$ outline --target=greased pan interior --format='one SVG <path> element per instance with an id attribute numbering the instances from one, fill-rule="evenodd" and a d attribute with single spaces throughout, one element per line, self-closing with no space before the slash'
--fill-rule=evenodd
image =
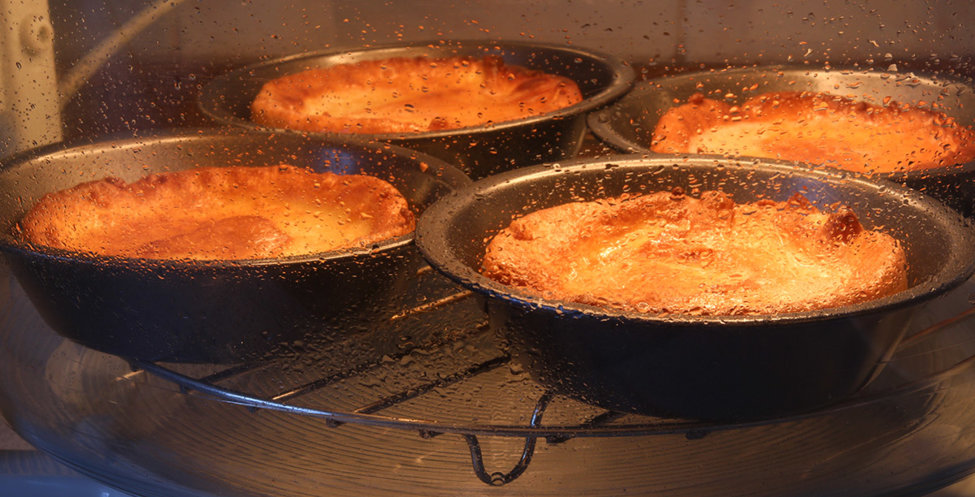
<path id="1" fill-rule="evenodd" d="M 470 176 L 476 178 L 518 167 L 572 157 L 579 151 L 586 131 L 586 114 L 611 102 L 629 90 L 635 77 L 631 68 L 618 58 L 580 48 L 510 41 L 453 40 L 382 46 L 372 48 L 300 54 L 244 67 L 217 77 L 205 85 L 199 99 L 201 111 L 219 123 L 251 129 L 265 129 L 250 120 L 250 105 L 265 81 L 313 68 L 398 57 L 500 56 L 506 64 L 518 65 L 570 78 L 579 85 L 584 100 L 569 107 L 537 116 L 484 126 L 409 134 L 378 134 L 356 135 L 414 149 L 440 158 L 459 167 Z M 332 137 L 349 135 L 333 133 L 310 133 Z"/>
<path id="2" fill-rule="evenodd" d="M 778 162 L 739 162 L 727 159 L 623 156 L 596 161 L 578 161 L 525 169 L 482 180 L 441 200 L 423 214 L 418 227 L 417 244 L 432 266 L 486 298 L 492 326 L 508 338 L 512 352 L 539 381 L 556 392 L 612 409 L 654 415 L 723 420 L 751 419 L 800 412 L 847 397 L 869 381 L 909 327 L 911 315 L 923 307 L 924 302 L 964 282 L 975 270 L 975 233 L 962 217 L 930 198 L 892 184 L 874 182 L 861 177 Z M 908 254 L 910 288 L 893 296 L 856 305 L 792 314 L 723 317 L 663 316 L 621 312 L 568 302 L 544 300 L 496 282 L 477 273 L 486 245 L 492 235 L 524 213 L 575 200 L 588 200 L 632 192 L 668 190 L 679 186 L 690 192 L 718 188 L 740 203 L 765 198 L 784 200 L 799 190 L 821 209 L 838 202 L 851 206 L 865 227 L 882 229 L 902 241 Z"/>
<path id="3" fill-rule="evenodd" d="M 97 350 L 135 359 L 195 362 L 228 362 L 263 355 L 277 344 L 313 333 L 341 339 L 356 335 L 385 314 L 398 278 L 407 278 L 420 262 L 410 234 L 384 241 L 367 248 L 342 250 L 292 257 L 238 261 L 184 261 L 117 258 L 29 247 L 12 236 L 12 227 L 42 195 L 110 175 L 131 181 L 150 173 L 209 166 L 261 166 L 285 163 L 321 171 L 370 174 L 389 181 L 404 195 L 417 214 L 445 192 L 470 182 L 460 171 L 431 157 L 389 145 L 328 142 L 295 135 L 273 135 L 208 129 L 199 133 L 187 132 L 50 147 L 12 159 L 0 172 L 0 229 L 0 247 L 17 278 L 50 326 L 62 335 Z"/>

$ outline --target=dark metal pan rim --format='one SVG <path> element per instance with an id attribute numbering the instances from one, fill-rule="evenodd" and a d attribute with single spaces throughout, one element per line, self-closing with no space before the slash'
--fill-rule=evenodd
<path id="1" fill-rule="evenodd" d="M 621 101 L 659 90 L 659 85 L 717 76 L 751 76 L 765 74 L 777 77 L 787 77 L 791 74 L 816 77 L 833 73 L 847 76 L 852 75 L 891 80 L 902 86 L 922 86 L 941 89 L 942 93 L 953 90 L 975 92 L 971 82 L 967 82 L 956 77 L 914 72 L 904 73 L 893 73 L 871 68 L 848 66 L 836 66 L 824 68 L 814 68 L 792 65 L 755 65 L 750 66 L 683 72 L 641 82 Z M 617 148 L 632 153 L 663 155 L 652 151 L 649 144 L 635 142 L 620 134 L 612 127 L 610 116 L 619 110 L 612 106 L 592 111 L 587 117 L 587 125 L 600 139 Z M 975 160 L 963 163 L 927 168 L 873 173 L 877 177 L 881 177 L 896 181 L 912 180 L 929 177 L 939 177 L 975 171 Z M 731 157 L 719 154 L 681 154 L 691 156 L 711 156 L 725 158 Z M 814 166 L 843 170 L 837 166 L 825 163 Z M 770 158 L 757 158 L 746 156 L 736 156 L 744 159 L 777 160 Z"/>
<path id="2" fill-rule="evenodd" d="M 958 254 L 950 254 L 950 258 L 938 272 L 898 293 L 861 303 L 803 312 L 737 316 L 696 316 L 677 314 L 664 316 L 633 311 L 624 311 L 560 300 L 545 299 L 522 290 L 502 284 L 484 275 L 451 255 L 442 258 L 428 253 L 422 242 L 419 248 L 431 265 L 461 285 L 526 311 L 538 310 L 563 315 L 568 318 L 583 317 L 599 320 L 678 326 L 751 326 L 799 324 L 888 311 L 942 294 L 964 282 L 975 273 L 975 259 L 963 260 Z M 630 154 L 605 157 L 595 163 L 590 159 L 579 159 L 530 167 L 503 173 L 475 182 L 471 187 L 453 192 L 429 208 L 425 215 L 435 219 L 461 206 L 467 199 L 488 196 L 491 192 L 540 178 L 608 168 L 645 168 L 647 156 Z M 842 183 L 855 182 L 875 191 L 885 189 L 890 194 L 896 194 L 906 202 L 944 211 L 945 216 L 958 217 L 936 202 L 919 193 L 891 182 L 873 179 L 848 171 L 817 169 L 801 173 L 825 182 Z M 758 158 L 753 164 L 760 164 L 764 169 L 780 170 L 783 175 L 795 175 L 794 163 Z M 681 156 L 674 159 L 714 161 L 728 167 L 741 166 L 745 161 L 707 156 Z M 418 226 L 418 237 L 435 239 L 438 245 L 445 233 L 426 233 L 433 230 Z M 975 240 L 975 228 L 971 221 L 959 218 L 970 238 Z M 679 166 L 682 160 L 654 165 L 658 168 Z M 957 232 L 948 232 L 958 245 L 964 235 Z"/>
<path id="3" fill-rule="evenodd" d="M 446 263 L 442 265 L 432 264 L 443 271 L 456 282 L 472 290 L 525 311 L 539 311 L 561 315 L 566 318 L 583 317 L 602 321 L 635 322 L 651 325 L 686 326 L 690 327 L 709 326 L 729 327 L 736 326 L 790 325 L 832 320 L 838 317 L 853 317 L 873 313 L 883 312 L 902 307 L 943 294 L 967 280 L 975 271 L 975 260 L 965 268 L 948 279 L 933 278 L 942 281 L 934 288 L 921 283 L 892 295 L 862 303 L 801 312 L 753 315 L 697 316 L 682 314 L 664 315 L 631 311 L 619 311 L 602 307 L 566 301 L 546 299 L 532 295 L 522 290 L 501 284 L 461 264 Z"/>
<path id="4" fill-rule="evenodd" d="M 973 90 L 971 80 L 967 82 L 957 75 L 943 75 L 922 71 L 894 72 L 876 68 L 868 68 L 849 65 L 816 67 L 782 64 L 763 65 L 763 63 L 754 65 L 689 71 L 663 75 L 653 79 L 644 80 L 643 87 L 651 87 L 677 80 L 692 80 L 708 76 L 766 75 L 786 78 L 795 75 L 809 76 L 815 78 L 820 76 L 827 77 L 833 74 L 844 76 L 859 76 L 889 80 L 899 85 L 908 86 L 922 86 L 932 88 L 941 88 L 943 94 L 954 87 L 954 91 Z M 835 90 L 841 92 L 841 88 Z"/>
<path id="5" fill-rule="evenodd" d="M 337 260 L 373 257 L 397 248 L 411 245 L 415 236 L 411 233 L 373 244 L 369 247 L 359 247 L 289 256 L 232 260 L 228 259 L 156 259 L 100 255 L 96 253 L 35 246 L 16 240 L 8 240 L 0 237 L 0 252 L 31 256 L 41 259 L 62 261 L 68 263 L 84 263 L 103 267 L 128 268 L 135 270 L 147 270 L 167 268 L 174 269 L 233 268 L 258 268 L 333 262 Z"/>
<path id="6" fill-rule="evenodd" d="M 496 49 L 515 48 L 527 50 L 534 49 L 553 50 L 575 54 L 614 70 L 613 82 L 595 94 L 573 105 L 542 114 L 492 124 L 413 133 L 346 133 L 296 130 L 261 126 L 248 119 L 237 116 L 229 116 L 206 105 L 217 97 L 208 93 L 214 86 L 208 83 L 201 94 L 200 108 L 206 115 L 219 122 L 264 132 L 292 132 L 317 136 L 341 137 L 352 136 L 372 140 L 418 140 L 442 138 L 462 134 L 466 136 L 493 133 L 551 120 L 566 119 L 598 108 L 612 101 L 629 90 L 633 70 L 626 62 L 601 52 L 554 44 L 496 40 L 449 40 L 447 44 L 440 42 L 420 42 L 405 44 L 387 44 L 354 49 L 314 51 L 291 55 L 242 67 L 217 76 L 211 83 L 246 79 L 253 72 L 308 59 L 339 57 L 345 55 L 389 51 L 392 57 L 401 52 L 429 50 L 433 52 L 451 48 L 466 49 L 485 49 L 486 53 Z"/>
<path id="7" fill-rule="evenodd" d="M 181 128 L 161 128 L 136 136 L 124 133 L 101 136 L 95 139 L 74 139 L 42 146 L 0 158 L 0 171 L 9 171 L 21 167 L 29 167 L 29 161 L 44 158 L 55 160 L 100 153 L 106 144 L 110 143 L 113 151 L 133 149 L 137 150 L 146 146 L 156 147 L 163 145 L 174 144 L 179 149 L 179 142 L 191 142 L 202 138 L 234 140 L 243 137 L 250 137 L 256 140 L 271 140 L 278 136 L 291 136 L 306 139 L 309 146 L 326 146 L 338 148 L 345 146 L 358 147 L 372 153 L 381 154 L 388 153 L 414 158 L 422 163 L 441 164 L 441 160 L 428 154 L 389 143 L 370 140 L 351 135 L 347 136 L 339 135 L 331 138 L 304 133 L 267 133 L 239 128 L 230 128 L 218 126 L 207 126 L 193 129 Z M 444 168 L 437 175 L 441 177 L 438 181 L 448 184 L 466 184 L 471 182 L 470 178 L 459 170 Z"/>
<path id="8" fill-rule="evenodd" d="M 231 140 L 242 137 L 250 137 L 256 140 L 274 139 L 275 133 L 258 133 L 245 129 L 216 126 L 202 126 L 197 128 L 159 128 L 134 134 L 130 133 L 118 133 L 86 138 L 75 138 L 23 151 L 0 158 L 0 171 L 6 171 L 18 167 L 27 167 L 26 163 L 33 159 L 48 157 L 52 160 L 97 153 L 108 144 L 113 151 L 120 150 L 139 149 L 148 145 L 152 146 L 174 144 L 178 147 L 180 142 L 189 142 L 202 138 Z M 377 143 L 351 135 L 343 140 L 327 140 L 314 136 L 307 136 L 309 145 L 326 145 L 336 147 L 349 145 L 368 149 L 372 152 L 402 151 L 405 155 L 424 155 L 421 153 L 391 144 Z"/>
<path id="9" fill-rule="evenodd" d="M 881 68 L 861 66 L 850 64 L 815 66 L 791 64 L 757 64 L 732 66 L 720 68 L 708 68 L 700 70 L 688 70 L 665 75 L 646 81 L 651 82 L 709 74 L 720 75 L 746 73 L 751 74 L 757 71 L 770 72 L 776 71 L 784 73 L 802 73 L 817 76 L 821 74 L 825 76 L 834 73 L 846 75 L 850 74 L 865 75 L 904 81 L 911 80 L 908 84 L 921 84 L 944 85 L 958 83 L 968 87 L 956 76 L 943 76 L 930 72 L 911 70 L 904 72 L 886 70 Z"/>
<path id="10" fill-rule="evenodd" d="M 662 153 L 633 148 L 620 141 L 613 145 L 621 145 L 632 150 L 632 154 L 638 154 L 644 157 L 651 158 L 655 157 L 681 159 L 681 158 L 696 159 L 731 160 L 754 163 L 774 161 L 780 163 L 800 166 L 813 170 L 820 170 L 825 169 L 841 174 L 845 173 L 856 174 L 875 181 L 883 181 L 897 183 L 912 179 L 929 178 L 945 176 L 975 171 L 975 161 L 931 168 L 895 171 L 891 172 L 860 173 L 839 167 L 829 163 L 822 163 L 818 164 L 791 160 L 742 155 L 683 153 Z"/>
<path id="11" fill-rule="evenodd" d="M 699 159 L 736 160 L 743 162 L 758 162 L 773 161 L 799 165 L 816 170 L 824 168 L 839 172 L 854 172 L 829 163 L 816 164 L 804 162 L 744 155 L 707 154 L 689 153 L 665 153 L 655 152 L 639 146 L 620 136 L 602 136 L 601 139 L 611 143 L 615 147 L 628 150 L 631 154 L 638 154 L 646 158 L 659 157 L 665 157 Z M 975 161 L 971 161 L 947 166 L 887 172 L 880 172 L 863 174 L 867 177 L 883 181 L 900 182 L 916 179 L 934 178 L 971 172 L 975 172 Z"/>
<path id="12" fill-rule="evenodd" d="M 647 159 L 658 164 L 653 164 L 653 168 L 678 167 L 683 163 L 707 163 L 723 167 L 759 166 L 767 170 L 776 170 L 783 176 L 803 175 L 820 182 L 839 184 L 854 182 L 872 190 L 890 189 L 906 199 L 916 202 L 929 202 L 928 197 L 921 192 L 905 187 L 887 179 L 847 170 L 809 165 L 801 162 L 758 157 L 699 154 L 621 153 L 601 156 L 597 161 L 587 158 L 578 158 L 523 168 L 505 172 L 474 182 L 469 188 L 452 192 L 447 196 L 451 198 L 465 195 L 465 190 L 471 190 L 480 195 L 485 195 L 496 189 L 504 188 L 508 185 L 526 181 L 533 181 L 537 177 L 595 170 L 617 168 L 645 168 Z"/>
<path id="13" fill-rule="evenodd" d="M 586 318 L 600 321 L 686 327 L 746 327 L 776 325 L 793 325 L 817 322 L 884 312 L 902 307 L 943 294 L 967 280 L 969 276 L 959 275 L 932 288 L 919 284 L 902 292 L 863 303 L 802 312 L 750 315 L 719 315 L 697 316 L 684 314 L 663 315 L 630 311 L 616 311 L 607 308 L 565 301 L 551 300 L 533 296 L 515 288 L 493 283 L 491 279 L 474 276 L 461 275 L 452 279 L 462 285 L 524 311 L 537 311 L 560 315 L 567 319 Z"/>

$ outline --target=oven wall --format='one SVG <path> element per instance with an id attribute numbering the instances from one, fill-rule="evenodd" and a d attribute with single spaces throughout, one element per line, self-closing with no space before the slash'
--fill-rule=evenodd
<path id="1" fill-rule="evenodd" d="M 61 76 L 76 75 L 84 57 L 109 39 L 112 32 L 135 20 L 156 19 L 143 30 L 128 30 L 131 39 L 112 45 L 116 52 L 76 91 L 65 92 L 64 128 L 68 138 L 163 127 L 207 125 L 195 109 L 195 93 L 208 77 L 244 63 L 307 51 L 331 50 L 375 44 L 450 38 L 503 38 L 574 44 L 624 56 L 643 70 L 657 73 L 677 67 L 718 66 L 730 64 L 779 63 L 844 66 L 852 64 L 889 71 L 944 71 L 971 76 L 975 49 L 975 11 L 968 0 L 928 2 L 874 1 L 869 2 L 746 0 L 732 2 L 709 0 L 390 0 L 333 1 L 309 0 L 133 0 L 50 0 L 57 66 Z"/>
<path id="2" fill-rule="evenodd" d="M 728 60 L 759 61 L 872 59 L 912 59 L 972 54 L 975 49 L 975 11 L 968 0 L 926 2 L 877 1 L 855 2 L 812 0 L 740 0 L 735 2 L 708 0 L 445 0 L 362 0 L 357 2 L 309 0 L 209 0 L 205 2 L 177 0 L 178 6 L 164 15 L 123 50 L 134 57 L 162 60 L 241 62 L 305 51 L 448 37 L 526 39 L 575 44 L 613 52 L 638 61 L 682 59 L 712 63 Z M 160 1 L 52 0 L 52 15 L 59 35 L 58 52 L 62 63 L 78 59 L 111 31 L 135 15 Z"/>

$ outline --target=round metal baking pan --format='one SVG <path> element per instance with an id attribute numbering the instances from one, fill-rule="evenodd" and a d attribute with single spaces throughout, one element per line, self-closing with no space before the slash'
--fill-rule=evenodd
<path id="1" fill-rule="evenodd" d="M 264 83 L 275 78 L 313 68 L 398 57 L 499 56 L 506 64 L 517 65 L 570 78 L 580 86 L 584 101 L 566 108 L 533 117 L 484 126 L 410 134 L 371 134 L 355 135 L 418 150 L 459 166 L 464 172 L 475 178 L 518 167 L 571 157 L 579 151 L 586 131 L 586 114 L 611 102 L 629 90 L 635 77 L 632 69 L 619 58 L 575 47 L 508 41 L 480 41 L 468 40 L 379 46 L 371 48 L 301 54 L 247 66 L 216 77 L 203 88 L 198 102 L 202 112 L 219 123 L 251 129 L 266 129 L 250 121 L 250 105 Z M 335 139 L 348 136 L 336 133 L 310 133 Z"/>
<path id="2" fill-rule="evenodd" d="M 554 390 L 605 408 L 652 415 L 720 420 L 756 419 L 799 412 L 827 405 L 854 393 L 873 377 L 923 303 L 964 282 L 975 270 L 975 231 L 961 216 L 913 190 L 852 175 L 772 161 L 743 162 L 709 157 L 684 158 L 627 156 L 597 160 L 581 160 L 523 169 L 483 179 L 438 201 L 422 215 L 417 230 L 417 245 L 433 267 L 486 299 L 492 326 L 508 337 L 513 352 L 538 380 Z M 670 191 L 677 186 L 688 192 L 716 189 L 743 203 L 764 199 L 783 201 L 799 191 L 822 210 L 840 202 L 857 213 L 865 227 L 884 230 L 901 242 L 907 254 L 909 288 L 891 296 L 854 305 L 798 313 L 752 316 L 667 316 L 611 310 L 564 301 L 548 300 L 494 281 L 478 272 L 489 239 L 514 219 L 532 211 L 571 202 L 656 191 Z"/>
<path id="3" fill-rule="evenodd" d="M 589 127 L 596 136 L 618 150 L 630 153 L 651 153 L 652 134 L 660 117 L 672 107 L 683 104 L 695 93 L 702 93 L 708 98 L 735 103 L 766 92 L 799 91 L 831 93 L 883 106 L 890 100 L 943 112 L 963 125 L 975 126 L 975 89 L 972 84 L 949 77 L 870 71 L 833 69 L 829 70 L 776 66 L 694 72 L 662 77 L 639 84 L 627 95 L 610 106 L 592 113 L 588 119 Z M 880 178 L 917 189 L 937 198 L 968 216 L 975 215 L 975 161 L 969 163 L 922 170 L 875 174 Z"/>
<path id="4" fill-rule="evenodd" d="M 291 165 L 341 174 L 366 173 L 389 181 L 405 196 L 416 215 L 445 192 L 470 182 L 458 169 L 429 156 L 386 144 L 338 143 L 292 134 L 278 135 L 222 129 L 197 132 L 160 133 L 152 136 L 52 146 L 13 158 L 0 171 L 0 250 L 46 320 L 61 334 L 94 349 L 135 359 L 204 362 L 234 361 L 269 353 L 276 345 L 315 334 L 317 340 L 340 342 L 387 315 L 400 280 L 413 274 L 422 261 L 413 244 L 412 233 L 366 247 L 282 258 L 229 261 L 156 260 L 112 257 L 34 247 L 16 238 L 13 227 L 33 204 L 45 194 L 111 175 L 131 182 L 147 174 L 201 167 Z"/>

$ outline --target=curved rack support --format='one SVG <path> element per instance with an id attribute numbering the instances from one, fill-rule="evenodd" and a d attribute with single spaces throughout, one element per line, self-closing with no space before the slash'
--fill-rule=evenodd
<path id="1" fill-rule="evenodd" d="M 469 447 L 474 471 L 477 477 L 483 482 L 492 486 L 502 486 L 516 479 L 527 470 L 532 458 L 537 441 L 537 437 L 526 437 L 524 447 L 520 459 L 508 473 L 496 472 L 488 474 L 485 468 L 479 442 L 475 435 L 465 433 L 464 437 Z M 538 401 L 531 417 L 530 426 L 536 428 L 540 426 L 543 413 L 552 397 L 547 391 Z"/>

